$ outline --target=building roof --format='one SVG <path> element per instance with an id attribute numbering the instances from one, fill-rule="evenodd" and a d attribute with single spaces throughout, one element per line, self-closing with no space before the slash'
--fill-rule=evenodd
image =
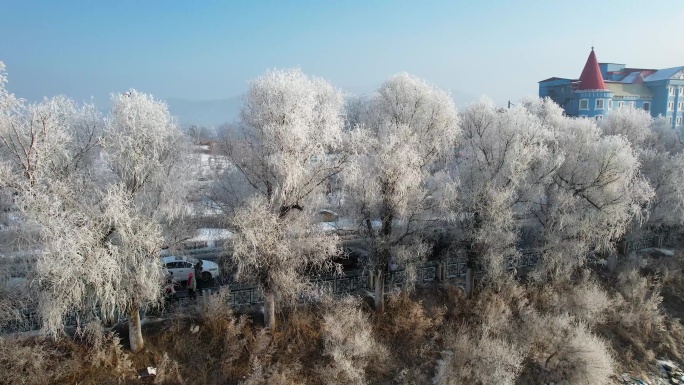
<path id="1" fill-rule="evenodd" d="M 539 83 L 551 81 L 562 80 L 574 81 L 577 79 L 572 79 L 556 77 L 550 77 L 552 78 L 545 79 L 541 81 L 537 82 Z"/>
<path id="2" fill-rule="evenodd" d="M 592 46 L 592 49 L 590 53 L 584 68 L 581 74 L 579 79 L 580 81 L 579 90 L 605 90 L 606 88 L 596 57 Z"/>
<path id="3" fill-rule="evenodd" d="M 625 70 L 624 71 L 629 73 L 630 72 L 635 72 L 633 71 L 640 72 L 648 72 L 650 73 L 658 71 L 656 69 L 642 68 L 637 68 L 627 67 L 623 69 Z"/>
<path id="4" fill-rule="evenodd" d="M 604 83 L 608 90 L 614 94 L 614 97 L 629 97 L 648 98 L 652 98 L 652 94 L 650 90 L 643 84 L 635 84 L 616 82 L 611 82 L 609 81 Z"/>
<path id="5" fill-rule="evenodd" d="M 619 80 L 623 83 L 634 83 L 636 79 L 640 74 L 640 72 L 632 72 L 626 76 L 621 80 Z"/>
<path id="6" fill-rule="evenodd" d="M 675 67 L 664 69 L 659 70 L 645 78 L 644 81 L 647 82 L 663 80 L 669 79 L 680 71 L 684 71 L 684 66 L 678 66 L 680 67 Z"/>

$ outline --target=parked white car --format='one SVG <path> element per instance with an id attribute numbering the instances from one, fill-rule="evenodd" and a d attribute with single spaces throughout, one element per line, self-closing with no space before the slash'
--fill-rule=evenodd
<path id="1" fill-rule="evenodd" d="M 161 258 L 165 269 L 169 272 L 172 272 L 174 279 L 180 282 L 186 281 L 189 277 L 189 273 L 194 272 L 194 267 L 199 261 L 198 259 L 186 256 L 165 256 Z M 218 264 L 214 262 L 206 260 L 202 260 L 202 273 L 200 279 L 206 282 L 218 277 L 220 273 Z"/>

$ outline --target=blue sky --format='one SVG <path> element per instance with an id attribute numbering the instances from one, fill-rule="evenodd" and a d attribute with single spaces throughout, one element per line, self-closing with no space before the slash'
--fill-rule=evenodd
<path id="1" fill-rule="evenodd" d="M 625 63 L 634 67 L 668 67 L 683 65 L 684 5 L 680 0 L 661 0 L 657 2 L 624 1 L 372 1 L 350 0 L 326 1 L 62 1 L 0 0 L 0 59 L 7 65 L 10 91 L 30 101 L 63 93 L 81 102 L 93 97 L 97 104 L 106 103 L 109 93 L 135 88 L 160 98 L 179 97 L 196 100 L 226 98 L 242 94 L 250 80 L 270 68 L 299 67 L 306 73 L 323 77 L 347 92 L 369 93 L 390 75 L 404 70 L 445 89 L 451 90 L 459 105 L 485 94 L 501 105 L 528 95 L 536 95 L 538 81 L 553 76 L 578 77 L 593 43 L 600 61 Z"/>

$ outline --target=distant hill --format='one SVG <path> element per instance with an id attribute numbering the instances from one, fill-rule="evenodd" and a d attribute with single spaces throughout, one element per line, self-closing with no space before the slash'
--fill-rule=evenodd
<path id="1" fill-rule="evenodd" d="M 479 97 L 473 94 L 461 91 L 457 89 L 450 90 L 451 96 L 457 108 L 460 110 L 477 101 Z"/>
<path id="2" fill-rule="evenodd" d="M 218 126 L 222 124 L 235 121 L 238 117 L 241 103 L 241 96 L 237 96 L 225 99 L 203 100 L 191 100 L 173 97 L 165 99 L 169 107 L 169 111 L 178 119 L 179 123 L 185 125 L 194 124 L 202 126 Z"/>
<path id="3" fill-rule="evenodd" d="M 171 113 L 178 119 L 179 123 L 185 126 L 189 125 L 210 126 L 217 127 L 225 123 L 232 123 L 238 119 L 241 103 L 241 96 L 236 96 L 224 99 L 202 100 L 192 100 L 175 97 L 170 97 L 165 99 Z M 451 90 L 451 95 L 457 107 L 461 109 L 471 103 L 479 99 L 474 95 L 457 90 Z M 366 95 L 370 96 L 373 92 L 367 92 Z"/>

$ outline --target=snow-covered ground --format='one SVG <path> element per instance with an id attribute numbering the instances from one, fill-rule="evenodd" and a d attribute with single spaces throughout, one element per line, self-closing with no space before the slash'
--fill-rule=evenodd
<path id="1" fill-rule="evenodd" d="M 212 149 L 207 145 L 198 145 L 195 149 L 191 156 L 191 161 L 196 165 L 194 174 L 201 180 L 208 180 L 230 168 L 231 164 L 227 157 L 218 154 L 212 153 Z"/>
<path id="2" fill-rule="evenodd" d="M 322 231 L 349 231 L 347 232 L 357 231 L 359 228 L 359 223 L 351 219 L 345 218 L 340 218 L 335 221 L 320 222 L 317 224 L 318 228 Z M 372 220 L 371 223 L 372 228 L 377 230 L 381 228 L 382 224 L 381 220 Z"/>
<path id="3" fill-rule="evenodd" d="M 216 228 L 200 228 L 195 231 L 195 236 L 182 242 L 185 250 L 191 250 L 192 252 L 196 252 L 214 249 L 222 246 L 224 242 L 232 237 L 234 233 L 228 229 Z"/>

